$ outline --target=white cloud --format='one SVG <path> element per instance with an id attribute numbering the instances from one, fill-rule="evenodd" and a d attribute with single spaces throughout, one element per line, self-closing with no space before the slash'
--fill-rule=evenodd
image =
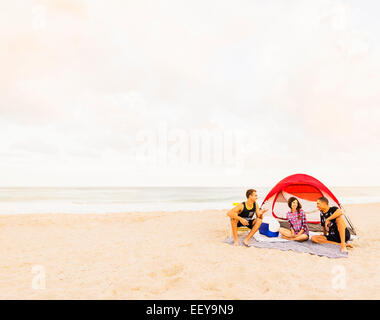
<path id="1" fill-rule="evenodd" d="M 7 26 L 2 32 L 3 41 L 0 45 L 0 90 L 1 98 L 0 111 L 1 161 L 4 174 L 2 185 L 109 185 L 158 184 L 203 185 L 217 184 L 228 185 L 254 184 L 268 185 L 288 174 L 302 171 L 314 174 L 333 184 L 378 184 L 380 175 L 376 173 L 380 155 L 375 146 L 380 137 L 378 125 L 380 96 L 378 88 L 380 70 L 378 36 L 380 29 L 379 22 L 368 22 L 362 13 L 376 10 L 374 3 L 364 2 L 360 7 L 348 1 L 286 1 L 246 1 L 232 2 L 178 1 L 112 1 L 105 5 L 103 1 L 55 1 L 21 1 L 22 9 L 8 3 L 10 15 L 1 17 Z M 163 122 L 172 133 L 179 130 L 188 137 L 193 129 L 205 129 L 212 134 L 221 130 L 242 130 L 246 136 L 238 151 L 245 154 L 244 172 L 230 172 L 227 167 L 209 165 L 186 168 L 170 164 L 158 167 L 140 164 L 135 155 L 139 142 L 135 140 L 139 133 L 152 130 L 159 139 L 158 128 Z"/>

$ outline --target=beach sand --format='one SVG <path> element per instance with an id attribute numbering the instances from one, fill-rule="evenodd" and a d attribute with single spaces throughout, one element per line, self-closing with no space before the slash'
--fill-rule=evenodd
<path id="1" fill-rule="evenodd" d="M 231 246 L 222 242 L 226 236 L 226 211 L 130 213 L 116 214 L 52 214 L 0 215 L 0 299 L 376 299 L 380 298 L 379 248 L 380 204 L 346 205 L 346 210 L 359 232 L 360 238 L 354 241 L 355 248 L 349 251 L 349 259 L 332 259 L 297 252 Z M 334 268 L 345 271 L 345 288 L 334 288 Z M 45 271 L 45 286 L 37 280 L 42 278 Z"/>

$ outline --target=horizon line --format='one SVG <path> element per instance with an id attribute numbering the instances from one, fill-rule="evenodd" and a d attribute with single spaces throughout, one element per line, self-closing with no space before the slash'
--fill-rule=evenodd
<path id="1" fill-rule="evenodd" d="M 135 185 L 113 186 L 106 185 L 102 186 L 101 185 L 95 186 L 55 186 L 51 185 L 41 186 L 36 185 L 34 186 L 1 186 L 0 184 L 0 189 L 13 188 L 72 188 L 88 188 L 86 189 L 97 188 L 274 188 L 275 184 L 272 186 L 250 186 L 246 185 L 240 186 L 215 186 L 209 185 L 211 186 L 193 185 L 158 185 L 154 186 L 148 185 Z M 380 188 L 380 185 L 335 185 L 330 188 L 350 188 L 363 187 Z"/>

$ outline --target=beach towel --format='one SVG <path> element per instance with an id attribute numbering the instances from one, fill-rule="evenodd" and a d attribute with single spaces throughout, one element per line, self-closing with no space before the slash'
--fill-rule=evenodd
<path id="1" fill-rule="evenodd" d="M 291 250 L 297 252 L 302 252 L 316 255 L 321 256 L 325 256 L 331 258 L 347 258 L 349 253 L 340 253 L 340 246 L 332 244 L 317 244 L 309 240 L 303 242 L 291 241 L 280 238 L 269 238 L 259 234 L 255 234 L 253 238 L 249 240 L 249 245 L 253 247 L 262 248 L 277 249 L 287 251 Z M 233 242 L 233 238 L 226 238 L 224 242 L 232 245 L 234 241 Z M 241 245 L 245 235 L 241 235 L 239 238 Z"/>

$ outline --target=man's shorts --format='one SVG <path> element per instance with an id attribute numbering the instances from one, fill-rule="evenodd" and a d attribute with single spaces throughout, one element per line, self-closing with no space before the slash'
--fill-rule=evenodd
<path id="1" fill-rule="evenodd" d="M 327 240 L 335 242 L 340 243 L 341 241 L 340 237 L 339 232 L 337 232 L 333 234 L 328 234 L 326 238 L 327 238 Z M 345 232 L 345 240 L 346 242 L 350 240 L 350 233 L 348 229 L 346 227 Z"/>
<path id="2" fill-rule="evenodd" d="M 253 227 L 253 225 L 255 221 L 255 219 L 251 220 L 246 220 L 250 223 L 246 226 L 244 226 L 239 220 L 237 226 L 238 227 L 246 227 L 250 229 L 254 228 Z"/>

